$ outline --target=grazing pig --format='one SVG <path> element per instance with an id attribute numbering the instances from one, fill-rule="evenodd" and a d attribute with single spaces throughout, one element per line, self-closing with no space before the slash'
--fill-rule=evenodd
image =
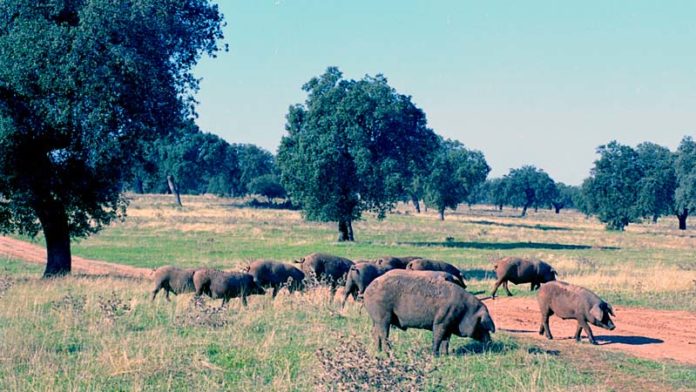
<path id="1" fill-rule="evenodd" d="M 531 291 L 535 290 L 543 283 L 556 280 L 557 273 L 553 267 L 546 263 L 540 260 L 531 260 L 514 257 L 506 257 L 497 261 L 494 266 L 497 278 L 491 297 L 495 297 L 499 286 L 502 284 L 508 296 L 513 296 L 508 287 L 508 281 L 516 284 L 527 283 L 531 283 Z"/>
<path id="2" fill-rule="evenodd" d="M 375 264 L 382 266 L 389 266 L 393 269 L 406 269 L 408 263 L 412 261 L 417 259 L 421 259 L 423 257 L 408 256 L 400 257 L 386 256 L 377 259 Z"/>
<path id="3" fill-rule="evenodd" d="M 155 285 L 154 289 L 152 291 L 152 300 L 154 300 L 156 296 L 161 289 L 165 290 L 167 301 L 170 301 L 170 292 L 176 295 L 187 292 L 192 292 L 195 290 L 193 282 L 193 275 L 196 269 L 182 269 L 172 266 L 164 266 L 155 270 L 153 277 Z"/>
<path id="4" fill-rule="evenodd" d="M 318 281 L 322 281 L 326 282 L 330 285 L 332 299 L 335 294 L 340 280 L 346 277 L 347 273 L 354 264 L 352 261 L 346 258 L 320 253 L 313 253 L 295 262 L 301 263 L 301 270 L 307 274 L 313 273 Z"/>
<path id="5" fill-rule="evenodd" d="M 391 324 L 403 330 L 410 328 L 427 329 L 433 331 L 432 351 L 436 357 L 441 352 L 448 353 L 449 340 L 452 334 L 486 342 L 490 340 L 490 333 L 495 332 L 495 326 L 485 305 L 474 296 L 464 290 L 461 286 L 446 279 L 449 274 L 441 272 L 421 271 L 412 272 L 399 270 L 392 270 L 374 280 L 365 291 L 364 296 L 365 307 L 373 322 L 373 333 L 376 343 L 377 349 L 381 351 L 383 345 L 388 347 L 388 340 Z"/>
<path id="6" fill-rule="evenodd" d="M 346 282 L 344 290 L 344 296 L 341 307 L 343 307 L 347 301 L 348 297 L 352 295 L 355 300 L 358 295 L 362 295 L 367 287 L 373 280 L 394 268 L 387 265 L 383 266 L 376 265 L 369 262 L 360 262 L 352 266 L 346 278 Z"/>
<path id="7" fill-rule="evenodd" d="M 198 296 L 205 294 L 214 299 L 222 298 L 222 305 L 224 305 L 232 298 L 241 297 L 243 305 L 247 307 L 247 296 L 255 294 L 261 295 L 265 294 L 265 290 L 255 282 L 253 278 L 250 274 L 242 272 L 229 272 L 210 269 L 202 269 L 196 271 L 193 276 L 193 280 L 196 294 Z"/>
<path id="8" fill-rule="evenodd" d="M 417 259 L 409 262 L 406 268 L 407 270 L 428 271 L 438 271 L 447 272 L 455 277 L 460 280 L 462 288 L 467 288 L 460 270 L 451 264 L 445 262 L 426 259 Z"/>
<path id="9" fill-rule="evenodd" d="M 299 269 L 291 265 L 279 262 L 268 260 L 258 260 L 253 262 L 246 268 L 246 272 L 250 274 L 258 285 L 265 288 L 273 287 L 272 297 L 275 298 L 282 286 L 292 280 L 288 287 L 289 292 L 292 293 L 297 290 L 302 290 L 304 287 L 304 282 L 305 274 Z"/>
<path id="10" fill-rule="evenodd" d="M 590 343 L 597 344 L 588 323 L 610 330 L 616 329 L 610 317 L 615 316 L 612 306 L 603 300 L 590 290 L 564 282 L 554 281 L 543 285 L 539 291 L 538 298 L 541 314 L 541 322 L 539 334 L 543 334 L 549 339 L 553 339 L 549 326 L 549 317 L 554 314 L 563 319 L 576 319 L 578 323 L 577 329 L 574 337 L 578 343 L 581 339 L 581 330 L 585 330 Z"/>

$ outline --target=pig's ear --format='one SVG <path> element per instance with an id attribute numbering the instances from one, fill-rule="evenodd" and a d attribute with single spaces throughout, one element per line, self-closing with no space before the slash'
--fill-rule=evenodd
<path id="1" fill-rule="evenodd" d="M 611 305 L 607 303 L 607 308 L 610 315 L 616 317 L 612 306 Z"/>
<path id="2" fill-rule="evenodd" d="M 601 321 L 603 318 L 603 312 L 598 303 L 591 308 L 589 312 L 591 316 L 595 318 L 596 320 Z"/>

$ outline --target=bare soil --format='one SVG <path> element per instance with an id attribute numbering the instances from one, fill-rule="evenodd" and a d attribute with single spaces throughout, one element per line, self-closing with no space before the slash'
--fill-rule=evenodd
<path id="1" fill-rule="evenodd" d="M 622 352 L 642 358 L 656 360 L 671 360 L 696 366 L 696 313 L 684 311 L 666 311 L 618 306 L 614 305 L 616 330 L 610 331 L 593 326 L 593 331 L 600 348 Z M 498 331 L 527 338 L 547 340 L 538 334 L 540 318 L 537 302 L 535 298 L 499 297 L 495 299 L 484 298 L 484 302 L 487 306 L 494 320 Z M 135 278 L 150 278 L 152 269 L 134 267 L 73 256 L 72 267 L 75 272 L 93 275 L 108 275 Z M 35 264 L 45 264 L 46 250 L 38 245 L 6 237 L 0 237 L 0 254 Z M 550 323 L 555 342 L 565 345 L 577 345 L 573 338 L 577 323 L 572 320 L 562 320 L 552 315 Z M 579 346 L 589 346 L 583 331 L 583 341 Z"/>

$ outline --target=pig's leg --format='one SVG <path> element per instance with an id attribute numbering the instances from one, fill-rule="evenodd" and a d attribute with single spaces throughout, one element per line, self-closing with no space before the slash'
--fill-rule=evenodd
<path id="1" fill-rule="evenodd" d="M 247 297 L 245 294 L 242 294 L 242 303 L 244 307 L 247 307 L 248 306 Z"/>
<path id="2" fill-rule="evenodd" d="M 446 334 L 443 339 L 440 345 L 440 352 L 445 354 L 443 355 L 447 356 L 449 353 L 449 349 L 448 351 L 449 345 L 449 341 L 451 337 L 451 334 Z"/>
<path id="3" fill-rule="evenodd" d="M 382 319 L 378 321 L 376 325 L 377 331 L 380 341 L 378 348 L 381 351 L 383 347 L 385 349 L 389 349 L 390 347 L 388 339 L 391 322 L 391 314 L 386 314 Z"/>
<path id="4" fill-rule="evenodd" d="M 508 296 L 512 296 L 513 295 L 510 291 L 508 287 L 508 283 L 510 282 L 506 281 L 504 283 L 504 288 L 507 293 Z"/>
<path id="5" fill-rule="evenodd" d="M 377 324 L 378 323 L 373 323 L 373 332 L 372 330 L 374 340 L 375 340 L 376 349 L 380 352 L 382 351 L 382 340 L 379 328 Z"/>
<path id="6" fill-rule="evenodd" d="M 582 327 L 579 323 L 578 325 L 574 337 L 577 342 L 580 342 L 581 340 L 581 333 L 583 328 Z"/>
<path id="7" fill-rule="evenodd" d="M 275 284 L 273 287 L 272 298 L 275 299 L 280 289 L 279 285 Z"/>
<path id="8" fill-rule="evenodd" d="M 594 337 L 590 327 L 586 320 L 581 320 L 580 319 L 579 324 L 585 331 L 591 344 L 596 345 L 597 343 Z"/>
<path id="9" fill-rule="evenodd" d="M 492 298 L 495 298 L 497 291 L 499 287 L 503 282 L 504 281 L 500 279 L 495 283 L 494 288 L 491 295 Z"/>
<path id="10" fill-rule="evenodd" d="M 549 323 L 549 319 L 552 313 L 550 309 L 546 308 L 541 308 L 541 320 L 540 324 L 539 333 L 540 335 L 544 334 L 547 339 L 552 340 L 553 338 L 550 330 Z"/>
<path id="11" fill-rule="evenodd" d="M 435 325 L 433 328 L 433 346 L 432 344 L 433 355 L 437 357 L 440 355 L 440 349 L 443 342 L 445 338 L 446 332 L 445 328 L 440 325 Z"/>
<path id="12" fill-rule="evenodd" d="M 345 290 L 344 296 L 342 301 L 341 308 L 344 308 L 345 304 L 346 303 L 349 296 L 351 295 L 351 291 L 349 290 Z"/>
<path id="13" fill-rule="evenodd" d="M 166 295 L 165 296 L 165 297 L 168 302 L 171 301 L 170 298 L 170 290 L 167 288 L 165 288 Z"/>

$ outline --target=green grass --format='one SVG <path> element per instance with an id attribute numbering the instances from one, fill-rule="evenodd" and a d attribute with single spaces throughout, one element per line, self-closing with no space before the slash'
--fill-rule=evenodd
<path id="1" fill-rule="evenodd" d="M 379 376 L 405 378 L 411 365 L 427 369 L 418 390 L 524 391 L 605 390 L 608 377 L 629 389 L 648 383 L 661 389 L 696 389 L 696 367 L 642 360 L 589 347 L 564 347 L 560 354 L 541 344 L 497 333 L 491 346 L 483 347 L 469 339 L 453 338 L 450 356 L 433 359 L 429 352 L 431 333 L 427 331 L 392 331 L 393 357 L 374 353 L 369 317 L 357 304 L 349 303 L 344 311 L 329 301 L 326 290 L 291 296 L 283 292 L 275 301 L 268 297 L 252 297 L 248 309 L 235 302 L 222 313 L 213 312 L 210 302 L 203 308 L 193 306 L 190 294 L 178 296 L 169 304 L 160 297 L 153 303 L 148 300 L 149 282 L 125 279 L 78 277 L 46 281 L 39 279 L 42 267 L 0 258 L 0 390 L 278 390 L 285 391 L 324 390 L 337 386 L 321 381 L 334 376 L 350 384 L 347 374 L 332 375 L 320 360 L 316 350 L 327 350 L 331 362 L 350 373 L 372 375 L 374 389 Z M 297 212 L 237 208 L 235 200 L 186 196 L 184 208 L 174 208 L 166 197 L 135 197 L 127 220 L 107 228 L 101 233 L 73 244 L 74 255 L 145 267 L 162 265 L 232 267 L 261 257 L 289 261 L 319 250 L 356 259 L 388 255 L 419 255 L 451 262 L 466 270 L 471 292 L 490 292 L 493 281 L 490 261 L 505 255 L 537 256 L 555 265 L 563 279 L 587 286 L 614 304 L 695 311 L 696 265 L 693 256 L 696 240 L 693 231 L 681 232 L 671 229 L 669 221 L 654 225 L 634 225 L 625 233 L 606 232 L 602 226 L 573 212 L 557 215 L 543 211 L 524 219 L 484 209 L 461 210 L 441 222 L 431 213 L 416 216 L 403 207 L 382 222 L 369 217 L 354 225 L 358 241 L 351 244 L 335 243 L 335 225 L 303 221 Z M 515 295 L 530 296 L 529 285 L 510 286 Z M 388 370 L 374 364 L 379 363 L 390 363 Z M 595 368 L 586 367 L 590 355 Z"/>

